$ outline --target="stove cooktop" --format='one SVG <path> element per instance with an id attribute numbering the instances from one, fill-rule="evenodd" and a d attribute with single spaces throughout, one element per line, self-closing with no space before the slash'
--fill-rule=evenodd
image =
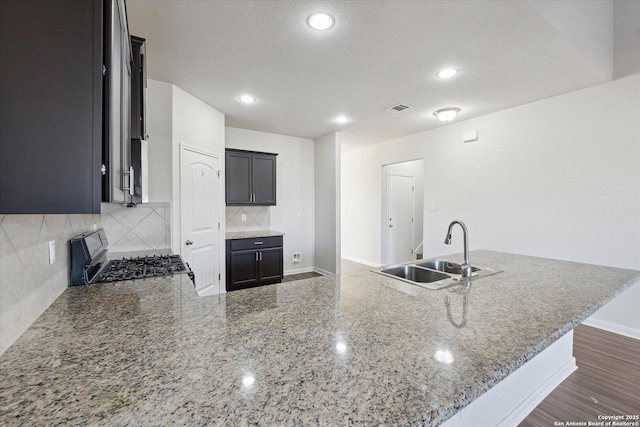
<path id="1" fill-rule="evenodd" d="M 102 269 L 97 275 L 96 282 L 108 282 L 137 279 L 170 275 L 178 273 L 187 273 L 191 279 L 194 280 L 193 274 L 187 263 L 183 262 L 182 258 L 178 255 L 165 255 L 163 256 L 150 256 L 108 261 Z"/>
<path id="2" fill-rule="evenodd" d="M 70 286 L 83 285 L 101 282 L 113 282 L 125 280 L 140 279 L 177 274 L 188 274 L 195 285 L 195 279 L 194 274 L 188 264 L 184 262 L 180 255 L 164 255 L 148 256 L 111 260 L 107 260 L 108 241 L 103 228 L 76 236 L 70 240 L 71 252 L 71 263 Z"/>

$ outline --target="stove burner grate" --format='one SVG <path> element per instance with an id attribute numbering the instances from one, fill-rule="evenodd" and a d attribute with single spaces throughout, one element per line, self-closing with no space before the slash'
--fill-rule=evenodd
<path id="1" fill-rule="evenodd" d="M 184 263 L 179 255 L 167 255 L 163 256 L 150 256 L 109 261 L 98 277 L 97 281 L 104 282 L 108 282 L 137 279 L 170 275 L 178 273 L 187 273 L 193 279 L 193 274 L 188 266 Z"/>

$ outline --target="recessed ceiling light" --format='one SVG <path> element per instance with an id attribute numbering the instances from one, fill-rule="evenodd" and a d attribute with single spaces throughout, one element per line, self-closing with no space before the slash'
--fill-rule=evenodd
<path id="1" fill-rule="evenodd" d="M 446 108 L 435 111 L 433 114 L 440 120 L 444 122 L 450 121 L 451 120 L 455 118 L 457 114 L 461 111 L 460 108 Z"/>
<path id="2" fill-rule="evenodd" d="M 239 97 L 240 101 L 241 101 L 244 103 L 251 104 L 256 102 L 256 98 L 250 95 L 246 94 Z"/>
<path id="3" fill-rule="evenodd" d="M 334 17 L 330 14 L 323 12 L 319 12 L 310 15 L 307 19 L 307 24 L 312 28 L 316 30 L 323 31 L 329 29 L 333 26 L 335 22 Z"/>
<path id="4" fill-rule="evenodd" d="M 349 118 L 345 116 L 341 115 L 342 116 L 337 116 L 334 120 L 338 123 L 343 124 L 349 121 Z"/>
<path id="5" fill-rule="evenodd" d="M 458 74 L 459 70 L 455 68 L 447 68 L 440 71 L 436 74 L 437 77 L 443 79 L 447 79 L 453 77 Z"/>

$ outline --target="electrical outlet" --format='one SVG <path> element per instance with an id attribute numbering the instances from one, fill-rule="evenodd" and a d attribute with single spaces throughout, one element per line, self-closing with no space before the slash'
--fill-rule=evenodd
<path id="1" fill-rule="evenodd" d="M 293 263 L 300 263 L 301 261 L 301 253 L 293 253 L 292 260 Z"/>
<path id="2" fill-rule="evenodd" d="M 241 220 L 242 222 L 246 222 L 246 214 L 241 214 Z"/>
<path id="3" fill-rule="evenodd" d="M 52 241 L 48 241 L 49 257 L 49 264 L 54 264 L 56 259 L 55 248 L 55 240 L 50 240 Z"/>

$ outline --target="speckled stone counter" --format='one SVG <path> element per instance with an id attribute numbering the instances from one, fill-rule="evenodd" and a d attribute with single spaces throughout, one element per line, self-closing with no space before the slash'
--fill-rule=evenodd
<path id="1" fill-rule="evenodd" d="M 254 288 L 199 299 L 188 277 L 182 276 L 68 288 L 0 359 L 0 425 L 102 425 L 106 426 L 157 425 L 364 425 L 439 425 L 588 317 L 618 293 L 640 280 L 640 272 L 485 251 L 472 251 L 471 263 L 505 271 L 473 282 L 468 296 L 466 324 L 462 326 L 463 296 L 456 287 L 432 291 L 365 271 Z M 445 364 L 433 356 L 444 350 L 450 355 Z M 449 317 L 444 297 L 451 299 Z M 460 255 L 443 258 L 459 261 Z"/>
<path id="2" fill-rule="evenodd" d="M 251 238 L 257 238 L 278 236 L 282 236 L 285 234 L 279 231 L 269 230 L 258 230 L 256 231 L 246 231 L 230 232 L 226 232 L 226 240 L 238 239 Z"/>

